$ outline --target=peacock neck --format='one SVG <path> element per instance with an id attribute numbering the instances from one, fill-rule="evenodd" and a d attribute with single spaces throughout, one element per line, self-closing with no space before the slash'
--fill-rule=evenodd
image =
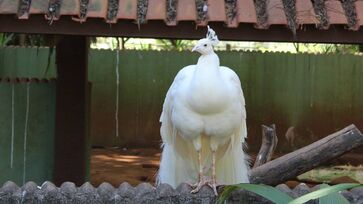
<path id="1" fill-rule="evenodd" d="M 213 52 L 210 53 L 201 55 L 198 60 L 197 67 L 198 65 L 198 69 L 204 69 L 202 68 L 211 69 L 219 70 L 219 64 L 220 66 L 219 57 Z"/>
<path id="2" fill-rule="evenodd" d="M 193 78 L 190 84 L 188 94 L 188 101 L 190 106 L 194 111 L 205 114 L 210 114 L 223 109 L 225 104 L 224 99 L 228 98 L 228 91 L 226 91 L 226 87 L 221 75 L 219 65 L 219 57 L 214 53 L 206 55 L 202 55 L 199 59 L 196 67 L 194 73 Z"/>
<path id="3" fill-rule="evenodd" d="M 193 82 L 194 88 L 199 88 L 203 89 L 207 87 L 211 87 L 220 83 L 221 78 L 219 66 L 219 59 L 217 55 L 213 52 L 211 53 L 202 55 L 198 60 L 198 61 L 194 74 L 193 78 Z"/>

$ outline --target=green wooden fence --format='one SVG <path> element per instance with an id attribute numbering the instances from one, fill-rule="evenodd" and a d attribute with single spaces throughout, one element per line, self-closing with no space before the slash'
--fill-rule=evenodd
<path id="1" fill-rule="evenodd" d="M 0 83 L 0 184 L 10 179 L 20 185 L 27 181 L 31 180 L 40 183 L 53 178 L 54 156 L 55 96 L 55 82 L 32 82 L 28 83 L 24 82 L 11 83 L 3 80 Z"/>
<path id="2" fill-rule="evenodd" d="M 222 64 L 232 68 L 237 72 L 241 79 L 246 99 L 248 119 L 248 143 L 251 151 L 255 151 L 259 148 L 261 131 L 261 124 L 276 123 L 279 139 L 278 151 L 287 151 L 310 143 L 351 123 L 355 123 L 363 131 L 363 61 L 361 56 L 332 54 L 326 55 L 275 53 L 243 52 L 218 52 Z M 119 138 L 115 135 L 116 83 L 116 51 L 106 50 L 89 50 L 89 80 L 92 84 L 91 128 L 92 144 L 98 146 L 155 146 L 160 144 L 159 130 L 160 126 L 158 121 L 165 94 L 178 70 L 189 64 L 195 64 L 199 54 L 187 52 L 131 51 L 120 51 L 119 59 L 120 85 L 119 92 L 120 96 L 119 105 Z M 0 76 L 55 77 L 54 55 L 52 56 L 50 66 L 47 70 L 48 50 L 43 48 L 0 48 Z M 284 137 L 287 132 L 290 142 Z"/>

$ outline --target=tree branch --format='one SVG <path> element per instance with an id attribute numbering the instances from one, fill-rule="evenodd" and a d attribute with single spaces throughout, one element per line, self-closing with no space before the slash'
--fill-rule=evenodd
<path id="1" fill-rule="evenodd" d="M 268 185 L 276 185 L 282 183 L 314 168 L 325 162 L 341 155 L 359 146 L 363 145 L 363 136 L 359 130 L 354 125 L 350 125 L 345 128 L 322 139 L 309 145 L 271 161 L 256 168 L 251 170 L 251 183 L 262 183 Z"/>

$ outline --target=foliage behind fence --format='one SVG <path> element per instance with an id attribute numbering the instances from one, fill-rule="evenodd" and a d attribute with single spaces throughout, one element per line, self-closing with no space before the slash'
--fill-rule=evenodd
<path id="1" fill-rule="evenodd" d="M 363 129 L 363 61 L 361 56 L 332 54 L 326 55 L 275 53 L 241 52 L 218 52 L 222 65 L 233 68 L 240 77 L 244 91 L 247 107 L 248 132 L 249 136 L 248 143 L 251 150 L 259 149 L 261 130 L 260 125 L 276 123 L 279 140 L 278 151 L 288 151 L 312 142 L 351 123 L 355 123 L 359 129 Z M 89 57 L 89 79 L 92 83 L 91 132 L 94 145 L 101 146 L 154 146 L 160 143 L 159 129 L 160 125 L 158 121 L 166 92 L 178 70 L 189 64 L 195 64 L 198 58 L 198 54 L 187 52 L 131 51 L 120 51 L 119 62 L 120 79 L 119 122 L 119 137 L 115 137 L 116 81 L 116 51 L 106 50 L 90 50 Z M 55 76 L 54 55 L 50 61 L 50 66 L 47 70 L 48 54 L 48 49 L 24 48 L 0 48 L 0 77 L 8 76 L 51 77 Z"/>

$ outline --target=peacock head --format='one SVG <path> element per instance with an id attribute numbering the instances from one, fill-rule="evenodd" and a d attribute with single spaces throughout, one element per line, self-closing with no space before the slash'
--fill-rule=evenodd
<path id="1" fill-rule="evenodd" d="M 214 52 L 212 47 L 217 45 L 219 41 L 217 36 L 215 33 L 215 31 L 208 26 L 208 31 L 206 37 L 207 38 L 200 39 L 197 43 L 192 50 L 192 52 L 196 51 L 200 53 L 202 55 L 206 55 Z"/>

